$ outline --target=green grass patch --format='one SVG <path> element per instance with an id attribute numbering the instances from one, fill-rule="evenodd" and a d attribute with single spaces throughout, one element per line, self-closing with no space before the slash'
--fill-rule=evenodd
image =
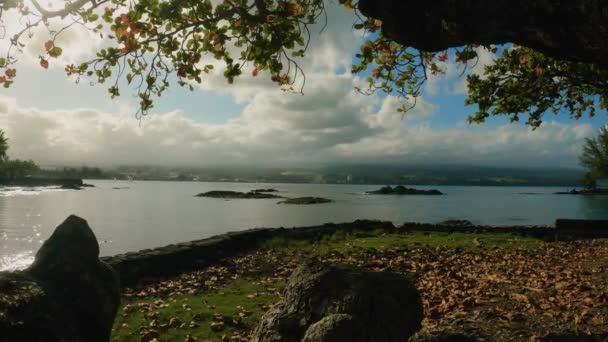
<path id="1" fill-rule="evenodd" d="M 466 250 L 480 250 L 492 248 L 534 248 L 538 246 L 540 241 L 536 239 L 512 234 L 500 233 L 484 233 L 480 234 L 455 232 L 454 233 L 434 232 L 386 233 L 381 231 L 363 232 L 349 234 L 342 232 L 324 236 L 320 241 L 309 241 L 279 238 L 272 239 L 263 243 L 261 248 L 272 249 L 305 250 L 321 254 L 335 250 L 343 252 L 358 248 L 369 248 L 380 249 L 393 247 L 414 246 L 460 248 Z"/>
<path id="2" fill-rule="evenodd" d="M 264 311 L 263 307 L 276 302 L 279 298 L 276 293 L 282 291 L 284 283 L 263 282 L 247 279 L 239 279 L 216 291 L 198 295 L 177 295 L 162 299 L 162 303 L 158 298 L 148 298 L 125 301 L 120 308 L 113 327 L 112 341 L 140 341 L 142 328 L 159 327 L 153 329 L 160 333 L 159 341 L 184 341 L 187 335 L 194 337 L 201 341 L 219 341 L 223 335 L 231 336 L 236 333 L 251 330 L 259 320 Z M 212 329 L 212 322 L 224 322 L 223 329 Z M 184 327 L 176 327 L 176 322 L 184 323 Z M 173 318 L 174 326 L 168 326 Z M 192 321 L 198 326 L 189 326 Z M 218 315 L 224 316 L 218 320 Z M 234 324 L 233 319 L 239 322 Z"/>

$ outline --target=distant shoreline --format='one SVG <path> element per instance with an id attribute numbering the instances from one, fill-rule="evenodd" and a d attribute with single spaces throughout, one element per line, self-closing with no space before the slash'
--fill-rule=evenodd
<path id="1" fill-rule="evenodd" d="M 224 180 L 189 180 L 167 179 L 121 179 L 99 178 L 85 178 L 85 180 L 100 181 L 121 181 L 128 182 L 132 181 L 151 182 L 165 182 L 188 183 L 223 183 L 246 184 L 291 184 L 304 185 L 308 184 L 313 185 L 349 185 L 372 186 L 384 186 L 388 185 L 393 186 L 401 185 L 412 186 L 470 186 L 493 187 L 564 187 L 566 191 L 576 188 L 582 188 L 577 183 L 550 183 L 546 184 L 530 183 L 515 184 L 495 183 L 409 183 L 405 182 L 397 183 L 365 183 L 325 182 L 321 183 L 315 182 L 304 182 L 282 181 L 258 181 L 250 180 L 246 181 Z"/>
<path id="2" fill-rule="evenodd" d="M 82 187 L 84 184 L 82 179 L 72 178 L 54 178 L 32 177 L 19 177 L 21 178 L 5 179 L 0 179 L 0 186 L 10 186 L 33 187 L 53 186 L 72 187 Z"/>

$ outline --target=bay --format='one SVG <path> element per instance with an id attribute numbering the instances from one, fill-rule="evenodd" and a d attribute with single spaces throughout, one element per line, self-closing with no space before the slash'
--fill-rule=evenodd
<path id="1" fill-rule="evenodd" d="M 553 192 L 570 190 L 562 187 L 486 187 L 464 186 L 414 186 L 419 189 L 437 189 L 447 194 L 443 196 L 411 195 L 407 196 L 365 195 L 365 191 L 376 190 L 380 185 L 210 183 L 200 182 L 125 181 L 96 180 L 87 182 L 96 186 L 78 191 L 47 188 L 36 189 L 6 188 L 0 189 L 0 270 L 23 268 L 33 260 L 33 256 L 41 244 L 68 215 L 75 214 L 88 220 L 99 241 L 102 255 L 110 255 L 203 238 L 227 232 L 258 227 L 291 227 L 317 225 L 329 222 L 349 222 L 358 219 L 375 219 L 392 221 L 396 225 L 409 221 L 434 223 L 449 219 L 467 219 L 476 224 L 497 225 L 540 225 L 553 224 L 556 218 L 608 219 L 608 197 L 588 196 L 554 195 Z M 273 188 L 279 190 L 279 195 L 287 197 L 316 196 L 332 199 L 334 203 L 315 205 L 280 205 L 278 199 L 241 199 L 229 200 L 193 197 L 198 193 L 213 190 L 249 191 L 258 188 Z"/>

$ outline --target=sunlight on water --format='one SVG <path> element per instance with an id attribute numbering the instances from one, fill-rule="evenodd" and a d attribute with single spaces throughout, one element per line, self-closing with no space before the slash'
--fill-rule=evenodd
<path id="1" fill-rule="evenodd" d="M 17 254 L 4 256 L 0 256 L 0 271 L 13 271 L 25 269 L 27 267 L 34 261 L 33 251 L 26 251 Z"/>
<path id="2" fill-rule="evenodd" d="M 451 219 L 465 219 L 480 225 L 551 225 L 558 218 L 608 219 L 608 198 L 593 196 L 559 196 L 552 193 L 565 190 L 559 187 L 490 187 L 468 186 L 416 186 L 420 189 L 439 189 L 446 196 L 367 196 L 366 191 L 378 189 L 380 185 L 286 184 L 264 184 L 263 188 L 275 188 L 285 197 L 299 197 L 312 196 L 333 199 L 333 203 L 310 206 L 285 206 L 272 199 L 224 201 L 212 198 L 194 197 L 198 193 L 215 190 L 248 191 L 262 186 L 251 183 L 237 183 L 133 181 L 87 181 L 95 187 L 77 191 L 65 190 L 49 187 L 28 190 L 20 187 L 0 188 L 0 269 L 18 269 L 27 265 L 43 243 L 68 216 L 73 214 L 86 219 L 98 240 L 101 257 L 204 238 L 228 232 L 258 227 L 298 227 L 324 224 L 328 222 L 351 222 L 357 219 L 389 220 L 398 226 L 404 222 L 422 222 L 433 223 Z M 532 192 L 536 195 L 521 195 Z"/>
<path id="3" fill-rule="evenodd" d="M 33 195 L 38 195 L 43 192 L 60 191 L 68 191 L 57 187 L 0 187 L 0 197 L 10 197 L 14 196 Z"/>

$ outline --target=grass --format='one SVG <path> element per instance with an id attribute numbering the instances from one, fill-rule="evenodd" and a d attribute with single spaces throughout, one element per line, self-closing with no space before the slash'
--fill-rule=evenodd
<path id="1" fill-rule="evenodd" d="M 283 281 L 288 275 L 283 278 L 265 278 L 264 274 L 272 275 L 278 265 L 285 266 L 289 260 L 277 256 L 277 260 L 267 260 L 269 269 L 266 273 L 264 267 L 266 260 L 259 260 L 253 273 L 240 273 L 238 279 L 219 284 L 219 288 L 195 295 L 190 294 L 174 293 L 163 298 L 149 293 L 141 298 L 136 296 L 124 300 L 116 319 L 111 341 L 152 341 L 155 336 L 161 341 L 221 341 L 229 338 L 238 341 L 253 329 L 268 306 L 279 300 L 281 290 L 285 285 Z M 532 249 L 539 246 L 540 240 L 502 233 L 486 233 L 480 234 L 466 233 L 421 232 L 399 233 L 389 233 L 380 230 L 369 232 L 355 232 L 349 234 L 342 232 L 324 236 L 321 240 L 314 242 L 281 238 L 274 238 L 263 243 L 260 248 L 262 258 L 272 255 L 290 256 L 292 262 L 302 255 L 320 256 L 337 251 L 346 255 L 355 255 L 362 249 L 372 249 L 379 253 L 386 249 L 396 247 L 445 247 L 480 252 L 493 248 L 512 249 L 519 248 Z"/>
<path id="2" fill-rule="evenodd" d="M 540 241 L 532 238 L 503 233 L 486 233 L 480 234 L 456 232 L 452 233 L 436 232 L 415 232 L 403 234 L 392 233 L 388 234 L 381 231 L 373 232 L 347 234 L 343 232 L 338 232 L 332 235 L 325 236 L 319 241 L 314 242 L 281 238 L 274 238 L 262 244 L 262 248 L 273 249 L 303 250 L 321 254 L 332 251 L 346 252 L 358 248 L 366 248 L 381 249 L 393 247 L 414 246 L 459 248 L 471 251 L 493 248 L 534 248 L 538 246 Z"/>
<path id="3" fill-rule="evenodd" d="M 156 298 L 137 299 L 124 302 L 116 318 L 113 330 L 112 341 L 142 341 L 142 327 L 147 327 L 160 333 L 163 341 L 184 341 L 188 335 L 194 337 L 201 341 L 218 341 L 225 335 L 230 336 L 250 329 L 255 326 L 262 314 L 264 307 L 277 301 L 278 295 L 284 284 L 280 283 L 262 282 L 250 279 L 239 279 L 228 284 L 219 290 L 200 295 L 176 295 L 163 300 Z M 185 326 L 169 329 L 164 326 L 170 324 L 171 320 L 176 326 L 180 321 Z"/>

